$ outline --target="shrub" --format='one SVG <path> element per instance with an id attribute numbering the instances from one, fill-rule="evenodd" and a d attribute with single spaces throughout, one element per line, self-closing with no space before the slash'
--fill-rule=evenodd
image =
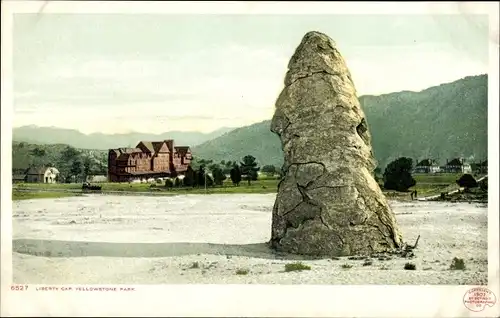
<path id="1" fill-rule="evenodd" d="M 247 275 L 249 272 L 249 270 L 247 269 L 238 269 L 236 272 L 237 275 Z"/>
<path id="2" fill-rule="evenodd" d="M 341 267 L 345 269 L 349 269 L 353 267 L 353 265 L 345 263 L 346 264 L 341 265 Z"/>
<path id="3" fill-rule="evenodd" d="M 416 270 L 416 265 L 412 263 L 407 263 L 404 265 L 404 269 L 407 270 Z"/>
<path id="4" fill-rule="evenodd" d="M 168 188 L 172 188 L 174 184 L 173 184 L 172 180 L 168 179 L 166 179 L 165 182 L 165 187 Z"/>
<path id="5" fill-rule="evenodd" d="M 472 175 L 468 174 L 465 174 L 461 176 L 456 182 L 459 186 L 464 188 L 467 190 L 471 188 L 475 188 L 479 186 L 478 185 L 476 181 Z"/>
<path id="6" fill-rule="evenodd" d="M 460 259 L 456 257 L 454 257 L 450 266 L 450 270 L 465 270 L 465 264 L 463 259 Z"/>
<path id="7" fill-rule="evenodd" d="M 296 271 L 309 270 L 312 268 L 309 266 L 301 263 L 301 262 L 298 262 L 294 263 L 289 263 L 285 265 L 285 272 Z"/>

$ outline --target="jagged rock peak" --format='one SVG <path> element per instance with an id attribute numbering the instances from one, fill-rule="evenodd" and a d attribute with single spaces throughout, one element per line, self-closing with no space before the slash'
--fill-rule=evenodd
<path id="1" fill-rule="evenodd" d="M 327 73 L 332 75 L 345 74 L 349 79 L 352 82 L 350 73 L 342 56 L 337 49 L 337 45 L 331 38 L 324 34 L 316 31 L 310 31 L 304 36 L 300 44 L 295 51 L 288 65 L 288 71 L 285 77 L 285 87 L 299 79 L 309 76 L 315 73 Z"/>

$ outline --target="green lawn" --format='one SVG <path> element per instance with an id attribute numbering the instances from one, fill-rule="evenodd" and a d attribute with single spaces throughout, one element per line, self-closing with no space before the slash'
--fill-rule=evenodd
<path id="1" fill-rule="evenodd" d="M 414 174 L 412 175 L 415 180 L 416 180 L 417 184 L 421 183 L 448 184 L 455 183 L 457 179 L 461 178 L 461 173 L 457 174 L 451 173 L 441 173 L 437 174 Z"/>
<path id="2" fill-rule="evenodd" d="M 19 191 L 13 190 L 12 193 L 12 200 L 14 201 L 18 200 L 39 199 L 50 198 L 54 199 L 55 198 L 59 198 L 75 196 L 79 196 L 82 194 L 77 193 L 65 192 L 47 191 L 33 192 L 23 191 Z"/>
<path id="3" fill-rule="evenodd" d="M 241 181 L 240 186 L 234 186 L 229 179 L 224 181 L 223 186 L 214 187 L 186 188 L 175 188 L 167 189 L 161 184 L 155 184 L 155 185 L 139 183 L 98 183 L 102 188 L 103 192 L 123 191 L 124 192 L 149 192 L 161 195 L 188 194 L 194 194 L 239 193 L 276 193 L 279 180 L 274 177 L 261 176 L 258 181 L 252 181 L 250 185 L 245 181 Z M 52 198 L 78 195 L 78 192 L 67 192 L 81 189 L 81 183 L 62 184 L 22 183 L 15 183 L 13 191 L 13 199 L 16 200 L 36 198 Z M 413 175 L 417 182 L 416 186 L 409 189 L 411 191 L 416 189 L 419 197 L 434 195 L 457 188 L 455 182 L 460 176 L 460 174 L 439 174 L 435 175 L 419 174 Z M 31 192 L 15 191 L 16 188 L 27 188 L 40 190 L 40 192 Z M 405 195 L 405 193 L 401 193 L 397 195 Z"/>
<path id="4" fill-rule="evenodd" d="M 163 184 L 154 184 L 156 185 L 137 183 L 98 183 L 102 188 L 102 192 L 113 191 L 142 192 L 150 192 L 170 194 L 181 194 L 216 193 L 275 193 L 277 189 L 278 180 L 274 179 L 261 179 L 263 180 L 252 181 L 250 185 L 245 181 L 242 181 L 238 187 L 232 185 L 231 180 L 226 180 L 222 186 L 214 187 L 207 187 L 206 191 L 204 187 L 196 188 L 174 188 L 168 189 L 163 186 Z M 56 192 L 61 190 L 65 191 L 70 190 L 81 190 L 81 183 L 63 184 L 22 183 L 14 184 L 14 187 L 22 188 L 37 189 L 45 191 L 53 190 Z"/>

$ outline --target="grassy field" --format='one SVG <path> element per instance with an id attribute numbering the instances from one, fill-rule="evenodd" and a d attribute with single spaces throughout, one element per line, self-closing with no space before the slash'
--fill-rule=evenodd
<path id="1" fill-rule="evenodd" d="M 13 190 L 12 193 L 12 199 L 13 201 L 20 200 L 39 199 L 52 198 L 50 199 L 58 198 L 75 196 L 79 196 L 82 194 L 78 193 L 67 192 L 57 191 L 43 191 L 37 192 L 19 191 Z"/>
<path id="2" fill-rule="evenodd" d="M 417 184 L 427 183 L 438 184 L 448 184 L 455 183 L 456 180 L 459 179 L 462 174 L 460 173 L 457 174 L 453 173 L 441 173 L 437 174 L 414 174 L 412 175 L 415 180 L 416 180 Z"/>
<path id="3" fill-rule="evenodd" d="M 246 181 L 241 182 L 239 187 L 234 186 L 230 180 L 225 180 L 223 186 L 214 187 L 186 188 L 175 188 L 166 189 L 163 184 L 131 183 L 99 183 L 102 187 L 102 192 L 122 192 L 153 193 L 161 195 L 188 194 L 198 194 L 237 193 L 276 193 L 277 187 L 279 181 L 274 177 L 270 177 L 262 176 L 258 181 L 252 181 L 249 186 Z M 13 200 L 41 198 L 51 198 L 69 196 L 80 194 L 81 187 L 81 183 L 61 184 L 19 183 L 14 185 L 13 192 Z M 410 189 L 410 191 L 417 190 L 419 197 L 435 195 L 447 191 L 451 191 L 459 187 L 455 184 L 455 180 L 459 178 L 460 174 L 442 174 L 436 175 L 418 174 L 413 176 L 417 182 L 416 186 Z M 405 198 L 410 196 L 409 192 L 407 193 L 399 193 L 392 191 L 383 191 L 390 197 L 398 197 Z M 16 191 L 16 189 L 35 190 L 40 191 Z"/>
<path id="4" fill-rule="evenodd" d="M 278 180 L 274 179 L 260 179 L 262 180 L 252 181 L 249 186 L 246 181 L 240 183 L 240 186 L 235 186 L 229 181 L 224 182 L 223 186 L 214 187 L 184 188 L 175 188 L 166 189 L 163 184 L 127 183 L 99 183 L 102 188 L 102 192 L 132 192 L 141 193 L 143 192 L 169 195 L 176 194 L 186 194 L 239 193 L 275 193 L 277 188 Z M 39 190 L 40 192 L 63 193 L 78 193 L 81 189 L 81 183 L 61 184 L 24 183 L 14 184 L 13 193 L 14 198 L 14 192 L 20 192 L 25 193 L 28 191 L 16 191 L 16 188 L 20 190 Z"/>

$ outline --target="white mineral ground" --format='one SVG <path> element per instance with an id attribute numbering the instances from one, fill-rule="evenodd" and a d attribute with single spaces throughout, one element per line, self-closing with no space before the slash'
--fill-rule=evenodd
<path id="1" fill-rule="evenodd" d="M 150 197 L 95 195 L 69 198 L 17 201 L 13 203 L 13 277 L 15 283 L 48 284 L 130 284 L 200 283 L 221 284 L 225 283 L 280 284 L 485 284 L 487 280 L 487 205 L 474 203 L 422 202 L 390 202 L 402 231 L 404 240 L 411 243 L 421 235 L 413 260 L 395 257 L 390 260 L 373 259 L 373 265 L 363 266 L 363 260 L 338 259 L 301 260 L 312 269 L 299 272 L 284 272 L 284 264 L 297 261 L 292 259 L 281 259 L 268 250 L 264 243 L 269 240 L 271 232 L 271 214 L 276 194 L 226 194 L 222 195 L 184 195 L 168 197 Z M 454 256 L 465 260 L 466 270 L 448 270 Z M 417 270 L 403 270 L 406 262 L 415 263 Z M 237 269 L 247 269 L 248 275 L 236 275 Z M 351 264 L 353 268 L 345 269 L 342 264 Z M 200 268 L 191 268 L 196 261 Z"/>

